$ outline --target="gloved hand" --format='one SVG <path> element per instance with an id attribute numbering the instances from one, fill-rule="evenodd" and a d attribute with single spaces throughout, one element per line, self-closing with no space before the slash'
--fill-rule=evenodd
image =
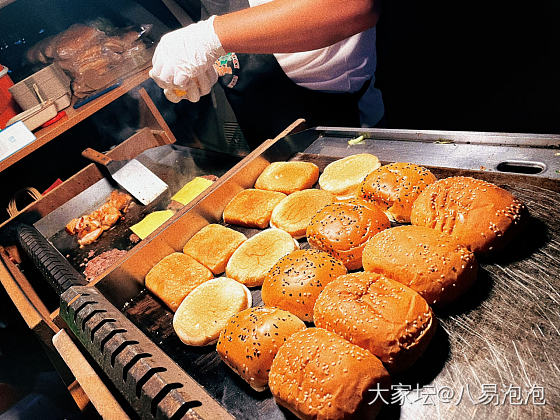
<path id="1" fill-rule="evenodd" d="M 186 99 L 186 91 L 181 89 L 182 88 L 175 87 L 171 87 L 169 88 L 165 88 L 164 90 L 164 94 L 168 100 L 174 103 L 177 103 L 183 99 Z M 198 99 L 191 101 L 194 102 L 198 101 Z"/>
<path id="2" fill-rule="evenodd" d="M 152 61 L 153 67 L 150 71 L 150 75 L 158 85 L 163 89 L 168 99 L 177 102 L 184 98 L 192 102 L 197 102 L 201 96 L 209 93 L 211 88 L 216 82 L 218 77 L 213 65 L 216 59 L 226 54 L 218 37 L 215 32 L 213 23 L 216 16 L 212 16 L 208 19 L 165 34 L 161 39 L 155 50 Z M 181 96 L 178 92 L 185 93 Z"/>

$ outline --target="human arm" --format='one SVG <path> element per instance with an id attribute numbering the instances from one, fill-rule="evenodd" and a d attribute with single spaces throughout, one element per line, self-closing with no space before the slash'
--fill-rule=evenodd
<path id="1" fill-rule="evenodd" d="M 242 53 L 275 53 L 307 51 L 328 46 L 374 26 L 378 18 L 378 0 L 350 0 L 346 1 L 334 0 L 276 0 L 265 4 L 216 17 L 213 26 L 224 50 Z"/>
<path id="2" fill-rule="evenodd" d="M 201 95 L 207 94 L 218 78 L 211 65 L 221 55 L 233 51 L 241 53 L 273 53 L 306 51 L 328 46 L 351 36 L 375 25 L 378 15 L 378 0 L 349 0 L 345 2 L 338 0 L 277 0 L 254 7 L 208 19 L 164 35 L 154 54 L 151 75 L 159 86 L 166 89 L 166 96 L 175 102 L 181 99 L 181 95 L 174 94 L 180 87 L 188 100 L 197 101 Z"/>

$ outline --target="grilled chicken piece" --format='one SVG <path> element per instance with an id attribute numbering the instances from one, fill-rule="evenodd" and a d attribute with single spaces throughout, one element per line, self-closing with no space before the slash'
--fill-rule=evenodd
<path id="1" fill-rule="evenodd" d="M 82 237 L 78 239 L 78 242 L 80 246 L 84 246 L 92 243 L 97 240 L 102 233 L 104 229 L 100 227 L 87 233 Z"/>
<path id="2" fill-rule="evenodd" d="M 114 190 L 112 193 L 107 203 L 110 204 L 118 210 L 124 213 L 128 210 L 128 207 L 132 201 L 132 197 L 128 194 Z"/>
<path id="3" fill-rule="evenodd" d="M 111 194 L 107 201 L 100 207 L 89 215 L 85 215 L 79 218 L 72 219 L 66 226 L 66 231 L 70 234 L 78 234 L 78 243 L 82 246 L 89 244 L 98 239 L 102 232 L 111 228 L 123 215 L 127 211 L 132 199 L 131 195 L 114 190 Z"/>
<path id="4" fill-rule="evenodd" d="M 66 225 L 65 229 L 68 233 L 72 235 L 77 233 L 76 229 L 76 225 L 77 225 L 79 219 L 78 218 L 74 218 Z"/>

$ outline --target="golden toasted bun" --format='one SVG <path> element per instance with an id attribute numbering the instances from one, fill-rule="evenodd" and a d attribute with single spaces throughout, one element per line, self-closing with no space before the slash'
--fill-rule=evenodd
<path id="1" fill-rule="evenodd" d="M 383 166 L 377 169 L 368 175 L 360 185 L 360 196 L 366 201 L 370 201 L 378 205 L 388 215 L 390 219 L 403 223 L 409 223 L 412 205 L 420 193 L 424 190 L 426 186 L 436 181 L 435 177 L 430 171 L 423 167 L 414 164 L 398 162 Z"/>
<path id="2" fill-rule="evenodd" d="M 226 276 L 232 278 L 249 287 L 261 286 L 267 273 L 279 259 L 298 248 L 299 244 L 287 233 L 278 229 L 267 229 L 255 235 L 243 243 L 232 255 L 226 266 Z"/>
<path id="3" fill-rule="evenodd" d="M 352 202 L 341 202 L 331 204 L 325 207 L 314 216 L 307 229 L 307 239 L 311 247 L 325 251 L 335 258 L 343 262 L 346 267 L 350 270 L 362 268 L 362 252 L 368 239 L 380 231 L 390 227 L 390 223 L 386 215 L 378 208 L 373 206 L 369 207 Z"/>
<path id="4" fill-rule="evenodd" d="M 274 209 L 271 216 L 270 226 L 284 230 L 297 239 L 304 237 L 308 226 L 313 216 L 321 209 L 334 201 L 334 197 L 330 192 L 316 189 L 308 189 L 301 191 L 297 191 L 284 198 Z"/>
<path id="5" fill-rule="evenodd" d="M 247 189 L 236 194 L 230 202 L 226 206 L 223 213 L 224 222 L 236 225 L 263 229 L 268 227 L 273 209 L 286 195 L 279 192 L 254 189 Z"/>
<path id="6" fill-rule="evenodd" d="M 270 368 L 277 351 L 292 334 L 306 328 L 305 323 L 289 312 L 277 308 L 263 307 L 254 307 L 243 311 L 229 319 L 225 328 L 221 333 L 217 346 L 217 351 L 224 362 L 253 388 L 257 391 L 264 391 L 267 387 Z"/>
<path id="7" fill-rule="evenodd" d="M 213 278 L 212 272 L 207 268 L 191 257 L 185 254 L 176 252 L 165 257 L 154 266 L 147 274 L 145 280 L 145 287 L 162 300 L 172 311 L 176 311 L 184 298 L 195 288 L 199 285 Z"/>
<path id="8" fill-rule="evenodd" d="M 509 241 L 516 231 L 516 227 L 524 217 L 527 208 L 509 192 L 491 183 L 481 180 L 468 177 L 450 177 L 438 181 L 430 185 L 422 192 L 414 203 L 411 215 L 411 221 L 413 225 L 425 226 L 453 236 L 457 241 L 475 253 L 486 253 L 501 248 Z"/>
<path id="9" fill-rule="evenodd" d="M 186 244 L 183 249 L 183 252 L 191 256 L 211 270 L 216 275 L 224 272 L 227 262 L 235 250 L 247 239 L 244 234 L 218 224 L 209 224 L 196 233 Z"/>
<path id="10" fill-rule="evenodd" d="M 280 349 L 273 361 L 269 376 L 269 385 L 276 402 L 285 407 L 301 419 L 373 419 L 382 406 L 382 398 L 388 401 L 387 395 L 380 396 L 371 389 L 389 390 L 391 382 L 389 375 L 380 360 L 369 352 L 353 344 L 333 333 L 320 328 L 309 328 L 291 335 Z"/>
<path id="11" fill-rule="evenodd" d="M 364 249 L 362 259 L 364 271 L 380 273 L 409 287 L 417 292 L 431 305 L 443 306 L 453 301 L 471 287 L 476 278 L 478 266 L 474 254 L 450 236 L 426 227 L 409 225 L 388 229 L 376 235 L 368 241 Z"/>
<path id="12" fill-rule="evenodd" d="M 183 343 L 194 346 L 202 346 L 215 343 L 230 318 L 239 312 L 248 308 L 252 305 L 252 297 L 248 288 L 238 282 L 228 278 L 222 277 L 207 281 L 195 288 L 183 301 L 177 310 L 173 318 L 173 328 L 180 339 Z"/>
<path id="13" fill-rule="evenodd" d="M 314 321 L 316 326 L 336 333 L 379 357 L 391 373 L 401 371 L 412 365 L 424 351 L 434 334 L 437 321 L 426 301 L 413 290 L 380 274 L 359 272 L 342 276 L 327 285 L 317 300 L 314 309 Z"/>
<path id="14" fill-rule="evenodd" d="M 340 199 L 350 198 L 358 195 L 358 190 L 361 183 L 367 175 L 381 166 L 378 158 L 373 155 L 364 153 L 349 156 L 335 161 L 327 165 L 319 178 L 319 184 L 320 188 L 331 192 Z"/>
<path id="15" fill-rule="evenodd" d="M 296 191 L 302 190 L 310 188 L 316 183 L 319 176 L 319 168 L 314 164 L 309 162 L 296 161 L 292 162 L 273 162 L 265 169 L 257 179 L 255 183 L 255 188 L 258 189 L 282 192 L 286 194 L 290 194 Z"/>
<path id="16" fill-rule="evenodd" d="M 306 249 L 304 250 L 295 250 L 278 261 L 267 274 L 262 286 L 262 298 L 265 305 L 277 307 L 289 311 L 305 321 L 312 322 L 313 318 L 313 308 L 316 300 L 320 293 L 326 285 L 338 277 L 347 273 L 346 267 L 340 261 L 335 259 L 327 253 L 319 250 Z"/>

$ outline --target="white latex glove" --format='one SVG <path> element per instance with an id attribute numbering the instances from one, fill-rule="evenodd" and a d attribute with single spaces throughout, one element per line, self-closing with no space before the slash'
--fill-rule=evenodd
<path id="1" fill-rule="evenodd" d="M 220 41 L 214 30 L 214 15 L 208 19 L 171 32 L 163 36 L 157 46 L 152 59 L 153 67 L 149 74 L 163 90 L 167 98 L 175 103 L 184 98 L 194 102 L 198 101 L 201 95 L 208 94 L 212 86 L 216 83 L 218 76 L 213 66 L 216 59 L 225 54 Z"/>

